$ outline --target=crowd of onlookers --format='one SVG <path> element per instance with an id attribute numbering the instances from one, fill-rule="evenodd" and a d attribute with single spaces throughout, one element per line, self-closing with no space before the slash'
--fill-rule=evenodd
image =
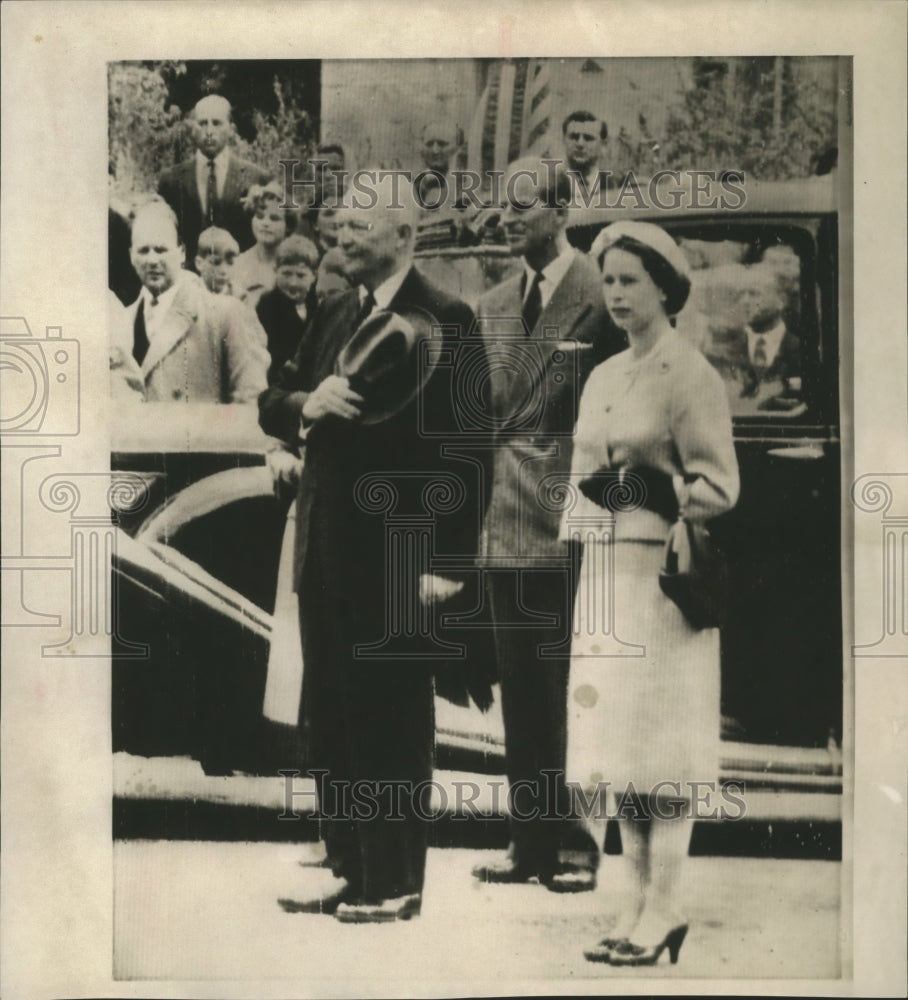
<path id="1" fill-rule="evenodd" d="M 115 394 L 155 401 L 179 399 L 212 402 L 251 402 L 292 355 L 317 303 L 328 295 L 350 288 L 337 248 L 336 207 L 344 195 L 346 155 L 341 143 L 324 143 L 317 146 L 311 188 L 303 205 L 287 207 L 285 193 L 272 165 L 262 167 L 238 157 L 231 148 L 231 104 L 219 95 L 200 99 L 188 117 L 195 155 L 161 174 L 155 191 L 140 197 L 126 210 L 109 209 L 109 274 L 111 325 L 111 360 Z M 220 370 L 175 381 L 156 370 L 179 344 L 168 338 L 166 352 L 146 348 L 149 334 L 157 335 L 166 311 L 172 334 L 178 325 L 184 338 L 190 328 L 173 320 L 186 314 L 187 298 L 197 307 L 193 326 L 209 326 L 209 343 L 223 343 L 225 349 L 194 359 L 194 366 L 220 364 Z M 496 238 L 487 213 L 466 212 L 450 198 L 440 204 L 431 191 L 420 192 L 433 209 L 422 212 L 416 245 L 424 248 L 475 244 Z M 452 122 L 429 122 L 422 131 L 423 189 L 448 174 L 459 146 L 459 130 Z M 199 293 L 200 288 L 227 301 L 213 304 Z M 158 240 L 154 245 L 138 239 L 150 229 Z M 245 370 L 245 378 L 236 378 L 237 367 Z"/>

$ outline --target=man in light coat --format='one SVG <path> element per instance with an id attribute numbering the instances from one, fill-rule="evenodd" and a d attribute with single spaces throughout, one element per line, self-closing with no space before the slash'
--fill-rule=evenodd
<path id="1" fill-rule="evenodd" d="M 253 403 L 266 386 L 269 358 L 258 323 L 236 299 L 210 294 L 198 276 L 182 269 L 184 250 L 179 241 L 175 217 L 167 206 L 155 201 L 138 211 L 132 228 L 131 261 L 143 285 L 139 297 L 125 311 L 122 330 L 112 332 L 114 346 L 126 344 L 138 368 L 146 401 Z"/>

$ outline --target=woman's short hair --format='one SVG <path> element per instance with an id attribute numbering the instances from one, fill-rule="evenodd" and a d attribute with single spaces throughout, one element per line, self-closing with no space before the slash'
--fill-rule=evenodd
<path id="1" fill-rule="evenodd" d="M 282 207 L 284 200 L 284 191 L 278 182 L 272 181 L 262 185 L 255 185 L 251 186 L 243 202 L 244 208 L 250 216 L 269 207 L 273 201 L 283 212 L 286 222 L 287 234 L 292 233 L 296 230 L 299 219 L 299 213 L 295 208 Z"/>
<path id="2" fill-rule="evenodd" d="M 275 266 L 279 267 L 287 265 L 292 266 L 304 264 L 314 271 L 318 269 L 319 259 L 319 254 L 315 245 L 311 240 L 299 235 L 293 235 L 286 238 L 278 245 L 275 258 Z"/>
<path id="3" fill-rule="evenodd" d="M 601 232 L 590 249 L 601 270 L 608 252 L 613 249 L 621 249 L 639 258 L 644 269 L 666 298 L 665 311 L 671 317 L 680 312 L 689 297 L 691 286 L 687 263 L 682 250 L 662 228 L 653 224 L 621 221 L 614 224 Z"/>

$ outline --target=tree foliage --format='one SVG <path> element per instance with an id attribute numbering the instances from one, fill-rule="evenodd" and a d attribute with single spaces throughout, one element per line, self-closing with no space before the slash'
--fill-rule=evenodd
<path id="1" fill-rule="evenodd" d="M 769 181 L 809 176 L 814 173 L 817 162 L 836 144 L 836 102 L 834 69 L 832 62 L 770 58 L 705 62 L 694 75 L 694 84 L 682 94 L 681 103 L 668 118 L 661 153 L 661 166 L 673 169 L 743 169 L 748 175 Z"/>
<path id="2" fill-rule="evenodd" d="M 185 115 L 172 95 L 177 94 L 188 111 L 204 92 L 226 92 L 234 105 L 234 118 L 242 123 L 242 134 L 235 125 L 232 142 L 238 154 L 262 166 L 265 170 L 280 176 L 279 159 L 288 158 L 308 159 L 313 150 L 317 127 L 305 105 L 304 82 L 293 78 L 292 72 L 270 75 L 268 93 L 232 93 L 239 88 L 217 86 L 229 78 L 228 67 L 213 63 L 198 81 L 199 68 L 191 63 L 192 73 L 187 73 L 186 62 L 113 62 L 108 69 L 109 166 L 114 198 L 127 205 L 140 195 L 154 191 L 161 173 L 192 154 L 194 148 Z"/>
<path id="3" fill-rule="evenodd" d="M 117 193 L 125 197 L 134 193 L 154 190 L 157 175 L 179 159 L 183 142 L 180 108 L 168 101 L 168 89 L 158 68 L 151 69 L 143 63 L 110 63 L 108 70 L 108 113 L 109 169 Z"/>

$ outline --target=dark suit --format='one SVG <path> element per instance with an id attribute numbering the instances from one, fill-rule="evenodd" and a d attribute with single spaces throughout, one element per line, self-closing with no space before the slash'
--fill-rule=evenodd
<path id="1" fill-rule="evenodd" d="M 214 208 L 214 221 L 210 224 L 203 214 L 197 179 L 197 163 L 195 155 L 162 174 L 158 183 L 158 192 L 176 213 L 181 236 L 186 250 L 186 267 L 194 270 L 199 234 L 211 224 L 231 232 L 243 251 L 253 245 L 249 214 L 243 209 L 242 200 L 252 185 L 268 182 L 268 174 L 253 163 L 241 159 L 230 153 L 223 189 Z"/>
<path id="2" fill-rule="evenodd" d="M 313 290 L 307 300 L 307 319 L 302 319 L 296 309 L 295 304 L 276 287 L 263 293 L 256 304 L 255 311 L 266 333 L 268 350 L 271 357 L 271 362 L 268 372 L 269 385 L 273 383 L 284 364 L 293 358 L 311 319 L 317 300 Z"/>
<path id="3" fill-rule="evenodd" d="M 527 338 L 521 323 L 522 274 L 492 289 L 480 300 L 478 312 L 492 372 L 491 395 L 498 426 L 492 494 L 484 526 L 482 554 L 493 615 L 505 730 L 507 771 L 510 784 L 523 783 L 516 805 L 524 816 L 532 809 L 566 811 L 567 799 L 564 783 L 567 687 L 576 560 L 558 537 L 561 517 L 557 502 L 557 482 L 567 478 L 571 463 L 572 435 L 582 386 L 594 365 L 626 346 L 623 334 L 613 327 L 604 308 L 599 271 L 587 257 L 577 254 Z M 573 824 L 515 819 L 510 826 L 514 862 L 547 876 L 555 869 L 561 849 L 593 855 L 596 845 Z M 540 790 L 534 797 L 528 786 L 531 782 Z M 561 647 L 546 656 L 543 647 Z M 546 778 L 544 771 L 562 772 Z"/>
<path id="4" fill-rule="evenodd" d="M 783 388 L 783 393 L 789 393 L 789 379 L 801 377 L 800 339 L 787 328 L 782 337 L 778 351 L 770 364 L 762 367 L 756 366 L 750 359 L 747 332 L 739 330 L 725 343 L 721 345 L 721 351 L 713 350 L 707 354 L 710 361 L 726 379 L 735 379 L 741 383 L 741 397 L 757 395 L 759 383 L 780 380 Z"/>
<path id="5" fill-rule="evenodd" d="M 446 576 L 456 575 L 435 564 L 436 556 L 474 557 L 478 546 L 481 489 L 475 467 L 441 453 L 445 441 L 459 440 L 448 373 L 439 367 L 429 378 L 419 397 L 384 422 L 369 425 L 327 416 L 308 430 L 298 502 L 296 568 L 305 668 L 301 723 L 308 731 L 310 771 L 327 771 L 330 782 L 378 782 L 385 798 L 372 817 L 352 816 L 339 799 L 338 787 L 323 781 L 320 798 L 324 837 L 333 870 L 369 903 L 423 890 L 428 825 L 419 815 L 429 807 L 426 784 L 432 776 L 434 728 L 432 664 L 423 657 L 427 649 L 420 635 L 403 634 L 389 617 L 392 591 L 415 587 L 422 568 L 409 558 L 394 563 L 386 520 L 388 500 L 398 528 L 419 532 L 429 512 L 435 526 L 427 571 Z M 260 423 L 267 432 L 295 444 L 306 395 L 334 372 L 336 359 L 353 331 L 360 304 L 357 289 L 328 298 L 319 309 L 294 358 L 260 399 Z M 469 307 L 432 286 L 411 268 L 390 306 L 395 311 L 415 306 L 430 311 L 446 328 L 443 341 L 454 351 L 473 321 Z M 430 512 L 426 485 L 445 476 L 464 481 L 465 500 L 456 510 Z M 391 783 L 404 782 L 397 819 L 389 818 Z M 384 643 L 377 659 L 356 646 Z M 447 432 L 437 438 L 422 432 L 428 427 Z M 423 786 L 421 800 L 411 793 Z M 362 477 L 375 476 L 369 488 Z"/>

